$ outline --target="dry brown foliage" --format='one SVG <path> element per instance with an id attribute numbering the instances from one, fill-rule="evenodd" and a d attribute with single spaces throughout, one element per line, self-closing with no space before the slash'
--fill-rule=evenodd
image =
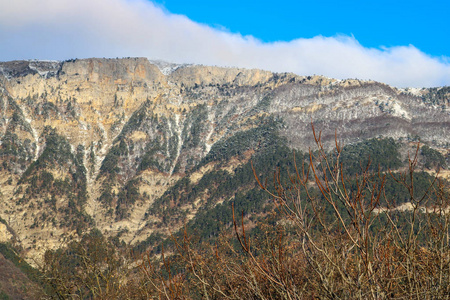
<path id="1" fill-rule="evenodd" d="M 215 245 L 197 243 L 185 232 L 182 239 L 173 238 L 174 247 L 168 251 L 163 250 L 159 260 L 148 255 L 140 258 L 138 272 L 129 272 L 127 279 L 114 286 L 128 298 L 151 299 L 385 299 L 448 299 L 450 294 L 450 252 L 449 243 L 450 201 L 446 188 L 437 176 L 424 194 L 419 197 L 414 193 L 414 172 L 417 165 L 418 149 L 414 155 L 408 159 L 408 168 L 402 172 L 370 172 L 369 165 L 361 167 L 361 172 L 355 177 L 347 178 L 340 160 L 342 148 L 336 140 L 334 152 L 331 158 L 321 142 L 321 135 L 312 126 L 317 149 L 309 152 L 309 162 L 295 163 L 295 173 L 289 175 L 289 182 L 281 182 L 279 170 L 274 177 L 274 187 L 269 187 L 254 173 L 257 182 L 273 199 L 279 220 L 275 227 L 263 223 L 260 227 L 265 234 L 251 239 L 245 227 L 244 216 L 236 216 L 233 208 L 233 234 L 224 234 Z M 385 182 L 389 175 L 409 191 L 409 211 L 399 212 L 385 193 Z M 109 296 L 98 291 L 108 292 L 102 284 L 102 289 L 93 289 L 89 295 L 93 298 L 115 298 L 120 292 L 109 290 Z"/>

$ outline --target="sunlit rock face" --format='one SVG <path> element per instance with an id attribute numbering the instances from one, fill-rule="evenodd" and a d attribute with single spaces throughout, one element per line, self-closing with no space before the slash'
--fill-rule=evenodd
<path id="1" fill-rule="evenodd" d="M 376 137 L 392 137 L 396 140 L 408 141 L 419 138 L 435 148 L 448 149 L 450 140 L 449 88 L 413 90 L 399 90 L 378 82 L 353 80 L 337 80 L 316 76 L 300 76 L 286 73 L 280 74 L 264 71 L 174 64 L 140 58 L 121 59 L 86 59 L 61 62 L 49 61 L 17 61 L 0 63 L 0 217 L 8 226 L 2 227 L 2 239 L 14 238 L 27 250 L 29 258 L 41 255 L 44 250 L 59 247 L 63 242 L 77 237 L 88 228 L 97 227 L 107 235 L 118 236 L 127 243 L 137 243 L 156 230 L 166 233 L 177 228 L 169 228 L 156 216 L 151 214 L 153 202 L 184 176 L 195 182 L 219 165 L 205 162 L 205 158 L 219 142 L 223 143 L 237 134 L 275 122 L 279 134 L 285 138 L 289 147 L 306 150 L 313 145 L 311 122 L 320 131 L 326 147 L 333 147 L 336 132 L 340 141 L 346 144 Z M 249 158 L 255 150 L 249 149 L 245 154 L 225 162 L 219 167 L 231 171 Z M 194 203 L 186 218 L 195 218 L 196 209 Z"/>

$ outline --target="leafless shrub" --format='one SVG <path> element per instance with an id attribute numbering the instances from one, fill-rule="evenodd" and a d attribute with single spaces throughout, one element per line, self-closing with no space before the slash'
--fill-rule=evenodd
<path id="1" fill-rule="evenodd" d="M 148 254 L 140 259 L 137 270 L 113 254 L 107 254 L 108 260 L 92 258 L 92 248 L 78 251 L 79 265 L 73 270 L 67 270 L 56 252 L 46 255 L 47 266 L 44 273 L 55 288 L 57 297 L 165 299 L 318 299 L 448 299 L 450 295 L 450 241 L 449 237 L 450 205 L 448 189 L 437 175 L 422 195 L 417 195 L 414 178 L 419 147 L 414 155 L 408 159 L 408 167 L 402 171 L 373 172 L 368 162 L 356 176 L 347 176 L 341 158 L 342 148 L 336 140 L 334 153 L 327 152 L 321 141 L 321 134 L 316 132 L 313 125 L 312 129 L 317 149 L 309 151 L 309 160 L 297 163 L 294 156 L 295 173 L 289 174 L 289 182 L 282 182 L 279 169 L 274 175 L 274 186 L 269 186 L 254 172 L 257 183 L 270 195 L 275 205 L 276 225 L 258 224 L 262 234 L 250 238 L 243 214 L 239 217 L 233 212 L 231 232 L 224 233 L 215 245 L 197 242 L 185 230 L 182 238 L 172 238 L 173 247 L 165 251 L 157 258 Z M 389 177 L 409 191 L 408 208 L 401 212 L 393 199 L 388 197 L 385 187 Z M 67 271 L 72 277 L 66 277 Z"/>
<path id="2" fill-rule="evenodd" d="M 287 185 L 279 181 L 279 173 L 275 177 L 275 192 L 272 192 L 255 176 L 260 186 L 272 196 L 278 208 L 289 222 L 296 235 L 292 239 L 301 244 L 301 251 L 313 273 L 308 278 L 307 290 L 322 298 L 350 298 L 379 299 L 391 297 L 395 298 L 440 299 L 449 296 L 449 218 L 450 200 L 441 181 L 436 177 L 423 195 L 417 197 L 414 192 L 414 172 L 417 164 L 418 148 L 414 156 L 408 160 L 408 168 L 403 172 L 395 173 L 389 170 L 388 174 L 369 172 L 369 165 L 362 167 L 361 172 L 354 178 L 347 178 L 340 160 L 342 149 L 336 140 L 335 151 L 331 158 L 321 143 L 321 133 L 317 134 L 313 127 L 313 132 L 317 149 L 309 152 L 309 164 L 302 163 L 301 168 L 296 165 L 296 173 L 290 176 L 290 181 Z M 409 191 L 410 210 L 400 213 L 394 209 L 394 204 L 386 195 L 384 187 L 388 175 Z M 311 190 L 311 182 L 321 192 L 315 195 Z M 247 251 L 244 233 L 242 248 Z M 380 210 L 381 200 L 387 206 Z M 351 181 L 356 188 L 350 189 Z M 255 269 L 259 267 L 255 261 Z"/>

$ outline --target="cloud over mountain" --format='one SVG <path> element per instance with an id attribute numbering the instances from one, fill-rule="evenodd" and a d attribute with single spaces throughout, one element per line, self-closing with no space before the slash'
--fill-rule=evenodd
<path id="1" fill-rule="evenodd" d="M 450 85 L 450 64 L 447 57 L 438 58 L 427 55 L 411 45 L 385 48 L 365 48 L 353 37 L 345 36 L 302 38 L 287 42 L 265 43 L 251 36 L 244 36 L 194 22 L 184 16 L 172 14 L 151 2 L 143 0 L 79 0 L 75 1 L 63 0 L 16 0 L 1 2 L 0 10 L 0 60 L 25 59 L 60 59 L 94 57 L 117 57 L 140 56 L 177 62 L 265 69 L 282 72 L 292 72 L 302 75 L 318 74 L 336 78 L 350 78 L 371 79 L 388 83 L 397 86 L 431 86 Z"/>

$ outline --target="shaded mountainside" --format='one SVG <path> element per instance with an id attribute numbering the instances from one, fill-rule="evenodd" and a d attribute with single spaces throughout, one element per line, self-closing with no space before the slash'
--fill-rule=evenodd
<path id="1" fill-rule="evenodd" d="M 348 149 L 349 162 L 365 157 L 367 149 L 380 149 L 372 153 L 372 157 L 389 150 L 389 154 L 378 157 L 374 165 L 382 165 L 385 158 L 394 153 L 385 167 L 398 168 L 411 147 L 408 143 L 419 139 L 428 145 L 421 153 L 428 161 L 427 168 L 445 165 L 450 141 L 450 125 L 448 88 L 402 91 L 377 82 L 353 80 L 339 81 L 317 76 L 304 77 L 286 73 L 280 74 L 257 70 L 167 64 L 140 58 L 123 59 L 89 59 L 60 62 L 22 61 L 0 63 L 0 216 L 9 227 L 0 227 L 2 240 L 13 240 L 23 248 L 28 258 L 40 258 L 45 250 L 54 249 L 73 239 L 77 239 L 89 228 L 97 227 L 103 234 L 143 248 L 175 231 L 184 224 L 201 230 L 204 237 L 213 235 L 230 222 L 229 205 L 234 200 L 237 208 L 256 215 L 263 214 L 267 202 L 254 181 L 251 159 L 258 174 L 272 174 L 277 165 L 289 167 L 294 149 L 298 149 L 297 156 L 312 146 L 311 121 L 322 131 L 326 147 L 332 147 L 336 130 L 341 141 L 350 145 Z M 352 150 L 351 145 L 363 145 Z"/>
<path id="2" fill-rule="evenodd" d="M 44 293 L 40 285 L 39 274 L 27 264 L 24 260 L 19 257 L 12 247 L 6 244 L 0 243 L 0 299 L 38 299 Z"/>

